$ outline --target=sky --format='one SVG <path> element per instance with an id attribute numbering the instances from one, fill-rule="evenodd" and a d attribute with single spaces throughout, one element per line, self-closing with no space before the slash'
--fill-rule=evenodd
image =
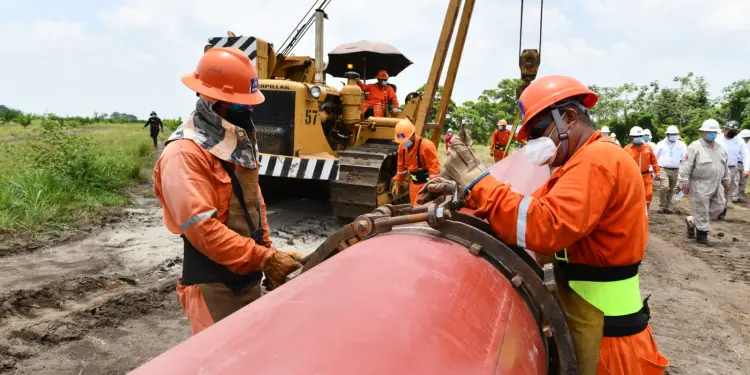
<path id="1" fill-rule="evenodd" d="M 239 35 L 252 35 L 280 46 L 312 4 L 312 0 L 0 0 L 0 104 L 35 113 L 53 112 L 59 115 L 89 115 L 119 111 L 145 118 L 152 109 L 164 118 L 185 117 L 194 107 L 195 95 L 180 82 L 180 77 L 194 69 L 209 37 L 225 36 L 228 29 Z M 733 81 L 750 77 L 750 23 L 745 20 L 750 11 L 750 0 L 547 0 L 544 5 L 542 52 L 539 76 L 558 74 L 572 75 L 586 84 L 613 86 L 628 82 L 643 84 L 656 80 L 671 86 L 673 77 L 691 72 L 706 77 L 714 96 Z M 361 40 L 376 40 L 394 45 L 414 63 L 390 81 L 399 87 L 399 100 L 426 82 L 449 0 L 333 0 L 327 9 L 324 51 L 330 51 L 339 44 Z M 517 61 L 520 12 L 520 0 L 477 0 L 452 98 L 459 103 L 475 99 L 485 89 L 493 87 L 502 79 L 520 77 Z M 524 12 L 523 48 L 537 48 L 539 27 L 539 1 L 527 0 Z M 293 51 L 298 55 L 314 55 L 314 28 Z M 338 87 L 343 79 L 328 76 L 328 83 Z"/>

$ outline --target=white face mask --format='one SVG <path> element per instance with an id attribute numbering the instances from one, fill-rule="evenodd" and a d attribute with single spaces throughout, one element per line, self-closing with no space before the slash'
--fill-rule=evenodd
<path id="1" fill-rule="evenodd" d="M 557 152 L 558 147 L 550 137 L 541 137 L 529 141 L 527 145 L 523 147 L 524 153 L 527 160 L 534 164 L 539 166 L 551 164 L 552 163 Z"/>

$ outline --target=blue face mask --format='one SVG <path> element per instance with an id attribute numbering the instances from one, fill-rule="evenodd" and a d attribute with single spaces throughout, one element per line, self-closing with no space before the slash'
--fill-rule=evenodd
<path id="1" fill-rule="evenodd" d="M 602 136 L 609 136 L 610 133 L 608 132 L 602 132 Z"/>
<path id="2" fill-rule="evenodd" d="M 498 126 L 498 129 L 501 131 L 505 130 L 505 126 Z"/>
<path id="3" fill-rule="evenodd" d="M 671 142 L 676 142 L 676 141 L 678 137 L 677 135 L 668 135 L 668 141 Z"/>
<path id="4" fill-rule="evenodd" d="M 714 142 L 717 137 L 717 133 L 706 133 L 705 135 L 705 139 L 710 142 Z"/>
<path id="5" fill-rule="evenodd" d="M 650 140 L 650 136 L 647 135 L 645 136 L 644 137 L 645 142 L 649 142 Z"/>
<path id="6" fill-rule="evenodd" d="M 413 145 L 413 141 L 411 140 L 409 140 L 403 143 L 404 147 L 409 148 Z"/>
<path id="7" fill-rule="evenodd" d="M 633 144 L 639 145 L 643 143 L 643 138 L 641 137 L 637 137 L 633 139 Z"/>

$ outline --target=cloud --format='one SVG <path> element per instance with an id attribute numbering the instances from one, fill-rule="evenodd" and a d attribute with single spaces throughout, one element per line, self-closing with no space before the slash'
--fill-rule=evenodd
<path id="1" fill-rule="evenodd" d="M 263 38 L 279 48 L 311 4 L 311 0 L 125 0 L 73 2 L 61 12 L 39 12 L 45 5 L 0 0 L 0 33 L 4 47 L 0 52 L 0 70 L 11 73 L 3 77 L 0 103 L 36 112 L 47 110 L 71 114 L 120 111 L 145 116 L 151 109 L 170 117 L 185 116 L 193 106 L 195 97 L 178 79 L 194 68 L 209 37 L 224 36 L 227 30 Z M 540 75 L 561 74 L 573 75 L 588 84 L 616 85 L 628 82 L 643 84 L 656 80 L 671 84 L 672 77 L 692 71 L 706 77 L 714 94 L 747 71 L 745 64 L 750 58 L 750 25 L 743 16 L 750 13 L 750 3 L 742 0 L 569 0 L 564 3 L 545 1 Z M 449 0 L 382 0 L 376 3 L 363 0 L 332 0 L 325 26 L 325 51 L 329 51 L 339 44 L 363 39 L 390 42 L 415 63 L 392 80 L 399 88 L 400 99 L 426 82 Z M 519 2 L 477 1 L 454 90 L 455 101 L 471 100 L 503 78 L 518 78 Z M 522 48 L 538 47 L 539 2 L 526 2 Z M 295 49 L 297 55 L 312 55 L 315 47 L 312 28 Z M 329 77 L 329 83 L 337 87 L 342 79 Z"/>
<path id="2" fill-rule="evenodd" d="M 70 41 L 80 38 L 85 33 L 85 25 L 81 23 L 76 23 L 64 21 L 37 21 L 33 27 L 31 34 L 31 38 L 36 41 L 43 42 L 53 42 L 57 43 L 61 42 Z"/>

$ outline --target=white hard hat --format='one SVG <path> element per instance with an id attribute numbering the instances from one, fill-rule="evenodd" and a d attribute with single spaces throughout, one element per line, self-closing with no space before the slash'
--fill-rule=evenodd
<path id="1" fill-rule="evenodd" d="M 604 126 L 601 128 L 601 132 L 605 133 L 609 133 L 610 131 L 609 127 L 608 126 Z"/>
<path id="2" fill-rule="evenodd" d="M 750 130 L 746 129 L 744 129 L 740 131 L 739 136 L 742 138 L 750 138 Z"/>
<path id="3" fill-rule="evenodd" d="M 666 129 L 666 134 L 670 135 L 674 135 L 679 134 L 679 130 L 676 126 L 672 125 L 673 126 L 668 126 L 667 131 Z"/>
<path id="4" fill-rule="evenodd" d="M 701 127 L 698 131 L 705 132 L 720 132 L 720 126 L 719 124 L 716 120 L 712 119 L 708 119 L 703 122 Z"/>
<path id="5" fill-rule="evenodd" d="M 645 129 L 644 130 L 643 129 L 644 135 L 648 135 L 651 136 L 651 131 L 649 129 Z"/>
<path id="6" fill-rule="evenodd" d="M 453 129 L 449 128 L 447 131 L 447 133 L 453 133 Z"/>
<path id="7" fill-rule="evenodd" d="M 629 136 L 634 137 L 640 137 L 644 135 L 644 132 L 642 128 L 638 126 L 635 126 L 630 129 L 630 131 Z"/>

